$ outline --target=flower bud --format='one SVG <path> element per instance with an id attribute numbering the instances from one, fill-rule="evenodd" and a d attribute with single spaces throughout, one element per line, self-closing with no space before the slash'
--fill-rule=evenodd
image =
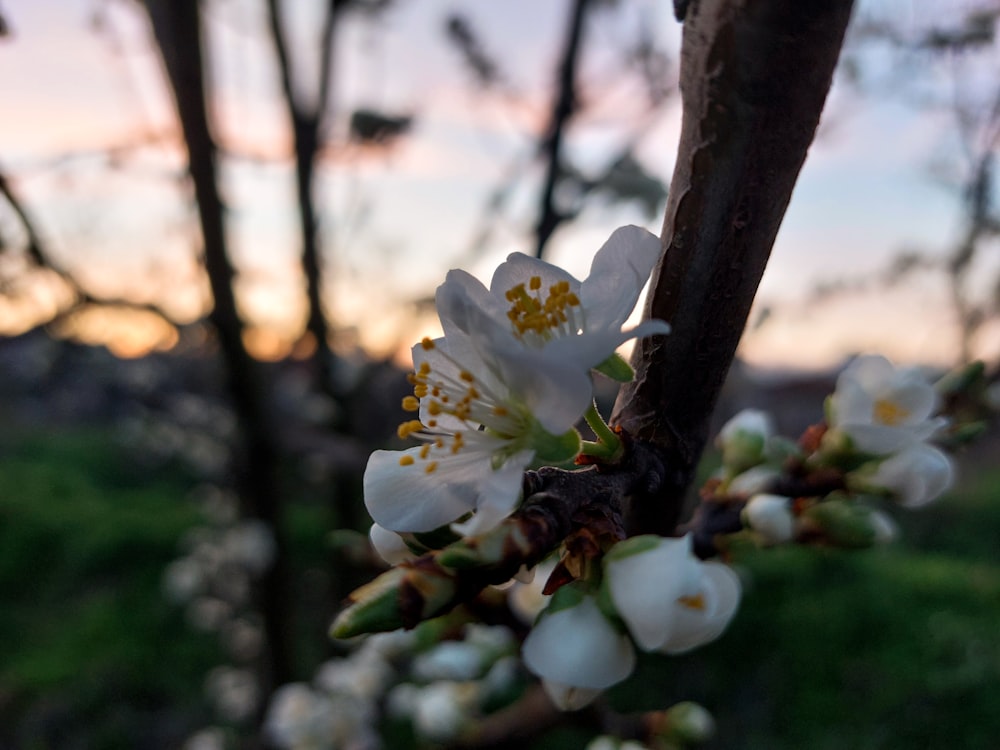
<path id="1" fill-rule="evenodd" d="M 781 544 L 792 540 L 795 536 L 795 518 L 792 512 L 789 498 L 782 496 L 770 494 L 756 494 L 746 505 L 741 514 L 744 523 L 757 533 L 766 544 Z"/>
<path id="2" fill-rule="evenodd" d="M 740 473 L 764 461 L 766 444 L 773 432 L 770 416 L 761 410 L 746 409 L 733 416 L 721 429 L 716 440 L 716 444 L 722 452 L 723 464 L 732 473 Z"/>
<path id="3" fill-rule="evenodd" d="M 665 712 L 662 730 L 657 734 L 664 739 L 680 743 L 684 745 L 702 743 L 710 739 L 715 734 L 715 722 L 710 712 L 696 702 L 684 701 L 673 706 Z"/>
<path id="4" fill-rule="evenodd" d="M 901 506 L 913 508 L 925 505 L 938 497 L 950 487 L 954 478 L 952 463 L 948 456 L 934 447 L 924 444 L 918 444 L 902 451 L 881 462 L 870 480 L 870 485 L 888 490 Z"/>
<path id="5" fill-rule="evenodd" d="M 836 546 L 852 548 L 863 548 L 872 546 L 876 541 L 881 523 L 873 517 L 874 511 L 866 506 L 846 499 L 833 499 L 819 503 L 807 509 L 802 518 L 810 525 L 820 531 L 827 541 Z"/>

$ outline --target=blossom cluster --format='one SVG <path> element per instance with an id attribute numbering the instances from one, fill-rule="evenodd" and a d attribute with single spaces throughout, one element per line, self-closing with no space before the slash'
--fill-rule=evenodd
<path id="1" fill-rule="evenodd" d="M 496 270 L 489 289 L 464 271 L 452 270 L 436 293 L 436 304 L 444 336 L 434 340 L 427 338 L 413 347 L 412 393 L 402 405 L 416 416 L 400 425 L 399 437 L 416 439 L 420 445 L 401 451 L 380 450 L 371 455 L 364 477 L 365 504 L 378 526 L 396 533 L 427 532 L 449 524 L 458 535 L 478 535 L 493 529 L 519 507 L 523 472 L 534 464 L 557 464 L 573 460 L 583 448 L 575 426 L 593 405 L 592 369 L 625 380 L 632 378 L 630 368 L 614 351 L 630 338 L 667 333 L 668 325 L 652 319 L 627 330 L 622 330 L 662 249 L 657 237 L 635 226 L 617 229 L 595 256 L 589 277 L 581 282 L 554 265 L 515 253 Z"/>
<path id="2" fill-rule="evenodd" d="M 904 508 L 916 508 L 935 500 L 952 485 L 955 471 L 950 457 L 930 442 L 947 426 L 946 418 L 936 415 L 940 400 L 935 388 L 917 368 L 898 368 L 882 356 L 857 357 L 838 377 L 834 391 L 826 402 L 826 422 L 809 429 L 797 444 L 776 434 L 768 414 L 748 409 L 734 416 L 720 431 L 717 441 L 724 464 L 715 482 L 715 494 L 748 499 L 742 513 L 744 524 L 763 542 L 772 544 L 811 538 L 845 546 L 862 546 L 891 539 L 896 531 L 890 518 L 876 507 L 878 498 L 888 498 Z M 799 481 L 790 485 L 799 491 L 788 495 L 773 489 L 789 482 L 789 474 Z"/>
<path id="3" fill-rule="evenodd" d="M 741 590 L 739 579 L 732 569 L 720 562 L 702 562 L 693 555 L 690 536 L 674 539 L 643 535 L 617 543 L 603 558 L 600 586 L 568 586 L 558 590 L 525 641 L 523 651 L 526 667 L 539 676 L 551 700 L 563 710 L 576 710 L 588 704 L 605 689 L 629 677 L 636 665 L 636 650 L 674 655 L 687 652 L 717 638 L 730 622 L 738 606 Z"/>
<path id="4" fill-rule="evenodd" d="M 283 750 L 375 750 L 383 746 L 380 730 L 383 720 L 408 722 L 417 737 L 432 743 L 451 742 L 483 712 L 483 706 L 516 690 L 519 676 L 514 634 L 506 627 L 469 624 L 463 628 L 459 639 L 447 639 L 419 649 L 420 636 L 412 631 L 399 631 L 369 636 L 349 655 L 324 662 L 310 683 L 300 682 L 284 685 L 274 693 L 263 726 L 269 742 Z"/>
<path id="5" fill-rule="evenodd" d="M 412 394 L 402 404 L 417 417 L 400 425 L 399 436 L 416 438 L 420 445 L 400 451 L 376 451 L 370 458 L 364 478 L 365 503 L 375 523 L 370 534 L 373 547 L 389 564 L 399 564 L 424 551 L 422 535 L 432 532 L 482 538 L 518 509 L 525 470 L 534 465 L 568 463 L 583 453 L 613 462 L 621 444 L 593 406 L 593 371 L 628 382 L 635 373 L 615 351 L 627 339 L 669 332 L 665 322 L 649 319 L 630 329 L 623 328 L 661 251 L 658 238 L 637 227 L 617 229 L 594 258 L 589 278 L 581 282 L 555 266 L 516 253 L 496 270 L 489 289 L 463 271 L 451 271 L 435 296 L 444 337 L 424 340 L 413 348 Z M 703 563 L 693 555 L 690 538 L 668 539 L 646 535 L 622 541 L 612 538 L 552 597 L 522 646 L 526 666 L 539 677 L 554 703 L 562 709 L 578 709 L 633 672 L 637 650 L 672 654 L 690 650 L 717 637 L 735 614 L 741 587 L 735 574 L 722 563 Z M 584 444 L 574 426 L 584 418 L 600 442 Z"/>

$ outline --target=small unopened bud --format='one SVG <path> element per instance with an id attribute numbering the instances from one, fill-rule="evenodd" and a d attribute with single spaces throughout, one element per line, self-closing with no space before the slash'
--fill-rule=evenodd
<path id="1" fill-rule="evenodd" d="M 873 518 L 874 512 L 871 508 L 847 499 L 834 499 L 818 503 L 805 511 L 804 519 L 818 530 L 827 541 L 836 546 L 854 548 L 870 547 L 876 542 L 880 524 Z"/>
<path id="2" fill-rule="evenodd" d="M 698 744 L 708 741 L 715 734 L 715 722 L 710 712 L 698 703 L 686 701 L 674 705 L 664 713 L 661 727 L 657 732 L 658 736 L 662 739 L 683 745 Z"/>
<path id="3" fill-rule="evenodd" d="M 740 473 L 764 461 L 767 442 L 773 432 L 769 415 L 763 411 L 748 409 L 740 412 L 730 419 L 720 430 L 716 443 L 722 453 L 723 465 L 733 474 Z"/>
<path id="4" fill-rule="evenodd" d="M 751 498 L 742 513 L 743 522 L 759 535 L 766 544 L 781 544 L 792 540 L 795 535 L 795 519 L 791 508 L 790 499 L 784 496 L 769 494 L 758 494 Z"/>
<path id="5" fill-rule="evenodd" d="M 352 604 L 338 615 L 330 629 L 330 636 L 339 639 L 348 638 L 366 633 L 393 630 L 403 626 L 403 621 L 399 599 L 399 587 L 406 576 L 406 570 L 402 568 L 392 568 L 369 583 L 355 590 L 351 595 Z"/>

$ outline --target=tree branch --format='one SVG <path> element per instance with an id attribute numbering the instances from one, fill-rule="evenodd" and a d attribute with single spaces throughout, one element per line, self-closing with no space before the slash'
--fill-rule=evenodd
<path id="1" fill-rule="evenodd" d="M 540 147 L 547 160 L 547 169 L 541 199 L 541 212 L 536 228 L 536 244 L 535 257 L 541 258 L 548 240 L 558 226 L 567 217 L 555 206 L 555 190 L 562 171 L 562 139 L 567 123 L 577 107 L 576 86 L 576 69 L 580 51 L 583 23 L 589 0 L 574 0 L 568 36 L 559 71 L 558 90 L 552 114 L 552 118 Z"/>
<path id="2" fill-rule="evenodd" d="M 657 496 L 645 494 L 632 497 L 631 530 L 671 534 L 679 519 L 685 494 L 706 441 L 710 417 L 729 368 L 785 209 L 818 123 L 851 12 L 852 0 L 697 0 L 687 9 L 681 54 L 682 132 L 662 233 L 665 254 L 653 277 L 644 316 L 668 320 L 674 329 L 670 335 L 639 340 L 633 358 L 637 379 L 621 390 L 612 421 L 628 433 L 657 445 L 670 469 L 666 491 Z"/>

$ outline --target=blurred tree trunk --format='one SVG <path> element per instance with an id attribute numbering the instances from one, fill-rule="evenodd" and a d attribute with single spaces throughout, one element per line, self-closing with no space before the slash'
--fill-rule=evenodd
<path id="1" fill-rule="evenodd" d="M 672 334 L 639 340 L 632 356 L 637 378 L 621 390 L 612 420 L 629 434 L 652 443 L 660 452 L 666 466 L 665 489 L 654 495 L 632 497 L 631 532 L 673 534 L 707 437 L 711 415 L 730 366 L 781 221 L 820 118 L 852 8 L 852 0 L 696 0 L 687 7 L 681 52 L 682 132 L 662 232 L 665 254 L 653 276 L 644 316 L 669 321 Z"/>
<path id="2" fill-rule="evenodd" d="M 264 574 L 260 588 L 260 603 L 267 641 L 263 675 L 264 696 L 276 686 L 293 678 L 288 633 L 288 590 L 278 477 L 279 448 L 267 414 L 266 395 L 258 363 L 248 354 L 243 341 L 244 324 L 240 316 L 233 287 L 236 273 L 228 255 L 224 231 L 224 210 L 217 184 L 218 151 L 210 133 L 206 96 L 206 72 L 202 54 L 202 33 L 197 0 L 145 0 L 172 90 L 189 155 L 189 170 L 197 202 L 204 247 L 204 261 L 215 303 L 208 317 L 216 333 L 226 367 L 228 391 L 237 415 L 240 444 L 237 448 L 235 479 L 246 514 L 265 522 L 274 533 L 278 548 L 274 565 Z"/>

